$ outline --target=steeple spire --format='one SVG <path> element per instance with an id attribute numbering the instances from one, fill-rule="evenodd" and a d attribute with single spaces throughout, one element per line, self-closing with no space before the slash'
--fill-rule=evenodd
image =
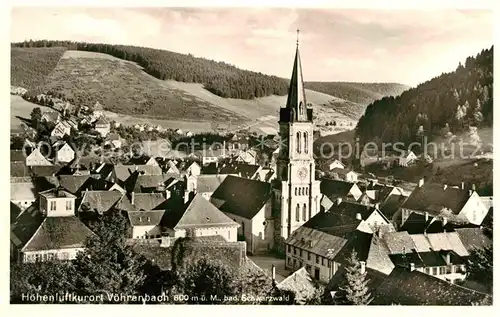
<path id="1" fill-rule="evenodd" d="M 300 30 L 297 28 L 297 36 L 296 51 L 292 74 L 289 88 L 287 101 L 286 108 L 289 112 L 289 121 L 310 121 L 308 115 L 305 92 L 304 88 L 302 70 L 299 49 L 299 34 Z"/>

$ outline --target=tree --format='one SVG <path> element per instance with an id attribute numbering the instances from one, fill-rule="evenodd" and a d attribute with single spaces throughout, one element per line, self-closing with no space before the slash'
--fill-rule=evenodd
<path id="1" fill-rule="evenodd" d="M 41 122 L 42 116 L 42 112 L 40 108 L 38 107 L 37 107 L 33 109 L 30 115 L 32 126 L 33 128 L 38 129 L 39 123 Z"/>
<path id="2" fill-rule="evenodd" d="M 25 139 L 21 136 L 12 136 L 11 139 L 10 149 L 13 150 L 22 150 L 24 146 Z"/>
<path id="3" fill-rule="evenodd" d="M 483 249 L 474 249 L 470 254 L 467 264 L 467 270 L 469 274 L 468 278 L 480 282 L 488 287 L 491 291 L 493 287 L 493 245 Z"/>
<path id="4" fill-rule="evenodd" d="M 368 281 L 366 277 L 366 271 L 362 273 L 362 267 L 360 262 L 358 259 L 357 253 L 353 250 L 349 258 L 345 269 L 346 271 L 345 277 L 346 275 L 347 284 L 342 290 L 342 297 L 343 304 L 354 305 L 368 305 L 372 300 L 371 295 L 369 289 L 367 285 Z"/>
<path id="5" fill-rule="evenodd" d="M 232 296 L 236 295 L 236 288 L 234 282 L 234 273 L 221 262 L 215 261 L 210 261 L 204 258 L 203 258 L 194 264 L 189 265 L 182 279 L 181 277 L 183 293 L 188 296 L 188 303 L 195 304 L 199 303 L 212 304 L 230 304 L 224 301 L 225 296 Z"/>

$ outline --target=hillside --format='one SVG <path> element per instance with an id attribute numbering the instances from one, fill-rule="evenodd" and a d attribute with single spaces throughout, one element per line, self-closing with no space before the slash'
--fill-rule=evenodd
<path id="1" fill-rule="evenodd" d="M 288 81 L 278 77 L 240 69 L 232 65 L 203 58 L 197 58 L 190 54 L 182 54 L 169 51 L 142 47 L 117 45 L 84 43 L 85 42 L 55 41 L 40 40 L 42 41 L 29 41 L 18 43 L 11 43 L 12 47 L 65 47 L 71 50 L 94 52 L 108 54 L 117 58 L 134 62 L 141 66 L 145 72 L 161 80 L 172 80 L 190 83 L 202 83 L 206 89 L 219 96 L 227 98 L 250 99 L 257 97 L 273 95 L 286 95 L 288 87 Z"/>
<path id="2" fill-rule="evenodd" d="M 362 142 L 374 141 L 379 142 L 403 142 L 407 144 L 419 140 L 423 136 L 433 139 L 439 136 L 458 135 L 468 130 L 472 126 L 480 128 L 491 126 L 493 121 L 493 46 L 489 49 L 484 50 L 476 56 L 467 58 L 464 65 L 460 64 L 454 72 L 443 74 L 404 92 L 399 97 L 385 97 L 375 101 L 368 106 L 365 113 L 359 120 L 356 131 Z"/>
<path id="3" fill-rule="evenodd" d="M 53 71 L 59 60 L 66 50 L 64 47 L 53 47 L 49 48 L 11 48 L 11 85 L 23 87 L 29 90 L 34 89 L 43 84 L 46 76 Z"/>
<path id="4" fill-rule="evenodd" d="M 336 109 L 347 115 L 358 118 L 364 113 L 366 106 L 376 100 L 386 96 L 397 96 L 410 87 L 401 84 L 393 83 L 366 83 L 344 82 L 306 82 L 304 87 L 310 89 L 337 97 L 346 100 L 350 101 L 348 107 L 343 107 L 340 109 Z"/>

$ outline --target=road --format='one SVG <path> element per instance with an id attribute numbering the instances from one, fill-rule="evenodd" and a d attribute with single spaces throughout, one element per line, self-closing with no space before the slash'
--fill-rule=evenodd
<path id="1" fill-rule="evenodd" d="M 293 272 L 290 270 L 285 269 L 285 260 L 280 258 L 273 257 L 272 255 L 260 255 L 256 256 L 248 256 L 251 260 L 261 268 L 267 272 L 271 275 L 272 269 L 272 265 L 274 264 L 276 268 L 276 280 L 278 283 L 282 281 Z"/>

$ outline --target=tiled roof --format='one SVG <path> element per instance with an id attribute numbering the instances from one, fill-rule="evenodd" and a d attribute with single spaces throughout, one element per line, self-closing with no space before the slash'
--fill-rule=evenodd
<path id="1" fill-rule="evenodd" d="M 115 207 L 118 209 L 128 211 L 138 211 L 142 210 L 146 211 L 164 209 L 160 207 L 165 203 L 166 199 L 163 193 L 133 193 L 134 204 L 131 203 L 131 195 L 125 195 L 119 199 Z"/>
<path id="2" fill-rule="evenodd" d="M 407 198 L 407 197 L 400 195 L 395 195 L 393 194 L 385 198 L 385 201 L 381 204 L 380 209 L 383 214 L 389 219 L 392 219 L 394 215 L 395 215 L 399 208 Z"/>
<path id="3" fill-rule="evenodd" d="M 327 179 L 323 179 L 320 185 L 320 189 L 321 193 L 331 198 L 342 197 L 346 197 L 349 193 L 353 187 L 357 186 L 356 184 L 349 182 L 339 180 Z"/>
<path id="4" fill-rule="evenodd" d="M 253 176 L 258 171 L 260 167 L 259 165 L 255 165 L 243 163 L 238 163 L 235 162 L 231 163 L 226 163 L 218 164 L 218 166 L 214 163 L 212 163 L 202 169 L 202 174 L 232 174 L 237 175 L 241 174 L 241 177 L 249 178 Z"/>
<path id="5" fill-rule="evenodd" d="M 63 167 L 56 165 L 52 165 L 48 166 L 31 166 L 30 169 L 32 174 L 36 176 L 53 176 L 57 174 L 57 172 Z"/>
<path id="6" fill-rule="evenodd" d="M 277 289 L 292 291 L 295 295 L 295 300 L 300 304 L 304 304 L 306 300 L 315 295 L 316 290 L 318 285 L 312 278 L 305 268 L 306 267 L 302 267 L 283 280 L 283 281 L 276 285 Z"/>
<path id="7" fill-rule="evenodd" d="M 408 232 L 388 232 L 383 235 L 383 240 L 388 251 L 388 254 L 396 254 L 408 252 L 415 248 L 413 240 Z"/>
<path id="8" fill-rule="evenodd" d="M 79 208 L 80 212 L 84 208 L 88 207 L 92 210 L 95 210 L 101 213 L 109 211 L 119 200 L 123 195 L 118 191 L 85 191 L 83 197 L 83 198 Z M 86 207 L 82 206 L 85 205 Z"/>
<path id="9" fill-rule="evenodd" d="M 218 227 L 223 226 L 234 227 L 238 227 L 239 225 L 214 206 L 214 205 L 204 198 L 198 193 L 188 205 L 185 211 L 176 224 L 174 228 L 179 229 L 202 227 Z"/>
<path id="10" fill-rule="evenodd" d="M 40 226 L 44 219 L 44 217 L 34 204 L 27 209 L 21 213 L 20 213 L 15 221 L 11 226 L 11 242 L 19 249 L 23 247 L 31 238 L 35 233 Z"/>
<path id="11" fill-rule="evenodd" d="M 389 256 L 390 251 L 385 244 L 382 238 L 381 238 L 376 235 L 374 235 L 371 241 L 371 244 L 369 248 L 368 255 L 366 261 L 366 267 L 374 270 L 388 275 L 392 271 L 395 266 Z"/>
<path id="12" fill-rule="evenodd" d="M 439 215 L 443 208 L 449 209 L 453 214 L 458 214 L 469 199 L 469 191 L 464 189 L 451 187 L 449 185 L 445 190 L 442 184 L 424 183 L 422 187 L 417 187 L 401 207 L 412 210 L 427 211 L 433 215 Z"/>
<path id="13" fill-rule="evenodd" d="M 162 175 L 162 171 L 160 167 L 151 165 L 115 165 L 114 168 L 115 173 L 118 181 L 125 181 L 136 169 L 144 175 Z"/>
<path id="14" fill-rule="evenodd" d="M 209 175 L 202 175 L 204 174 L 197 176 L 196 181 L 197 179 L 197 192 L 202 193 L 211 193 L 215 191 L 225 179 L 228 175 L 215 175 L 217 174 Z"/>
<path id="15" fill-rule="evenodd" d="M 484 299 L 490 297 L 488 295 L 459 286 L 418 271 L 409 271 L 408 269 L 396 267 L 381 283 L 373 293 L 374 300 L 371 304 L 378 305 L 452 305 L 456 306 L 467 305 L 471 305 Z"/>
<path id="16" fill-rule="evenodd" d="M 59 178 L 60 186 L 71 193 L 75 194 L 78 193 L 85 184 L 90 178 L 90 176 L 88 175 L 77 176 L 73 175 L 60 175 Z"/>
<path id="17" fill-rule="evenodd" d="M 335 201 L 327 212 L 328 214 L 332 214 L 335 216 L 336 226 L 341 226 L 359 222 L 356 218 L 357 214 L 360 214 L 362 220 L 366 220 L 376 209 L 372 206 L 368 206 L 355 203 L 347 202 L 342 201 L 339 205 Z"/>
<path id="18" fill-rule="evenodd" d="M 16 221 L 18 217 L 22 212 L 18 205 L 15 204 L 11 202 L 10 205 L 10 224 L 12 225 Z"/>
<path id="19" fill-rule="evenodd" d="M 459 235 L 455 232 L 448 232 L 444 233 L 437 233 L 427 234 L 409 235 L 412 239 L 415 246 L 416 251 L 421 252 L 426 252 L 432 250 L 436 251 L 447 250 L 452 250 L 460 256 L 468 256 L 469 254 L 467 250 L 460 239 Z"/>
<path id="20" fill-rule="evenodd" d="M 237 215 L 247 219 L 252 219 L 270 199 L 272 195 L 271 186 L 269 183 L 237 177 L 229 175 L 225 179 L 212 195 L 212 197 L 224 202 L 219 207 L 221 211 Z"/>
<path id="21" fill-rule="evenodd" d="M 127 214 L 129 218 L 130 222 L 132 226 L 144 226 L 159 225 L 165 212 L 164 210 L 157 210 L 153 211 L 128 211 Z"/>
<path id="22" fill-rule="evenodd" d="M 338 291 L 343 289 L 347 285 L 346 272 L 345 266 L 341 266 L 334 275 L 328 283 L 326 287 L 326 291 Z M 366 267 L 366 278 L 368 282 L 367 285 L 370 290 L 375 289 L 387 276 L 387 275 L 376 270 Z"/>
<path id="23" fill-rule="evenodd" d="M 10 175 L 13 177 L 21 177 L 28 176 L 30 175 L 30 171 L 28 167 L 26 166 L 25 161 L 17 161 L 15 162 L 10 162 Z"/>
<path id="24" fill-rule="evenodd" d="M 25 251 L 33 251 L 83 247 L 88 237 L 92 236 L 94 233 L 74 215 L 69 217 L 46 217 L 40 226 L 22 250 Z"/>
<path id="25" fill-rule="evenodd" d="M 45 165 L 49 166 L 53 164 L 49 161 L 48 161 L 46 157 L 41 153 L 39 148 L 35 148 L 26 158 L 26 161 L 28 158 L 31 159 L 35 158 L 44 162 L 44 166 Z"/>
<path id="26" fill-rule="evenodd" d="M 480 228 L 460 228 L 455 230 L 464 246 L 468 251 L 478 248 L 480 249 L 485 248 L 491 246 L 493 242 L 492 239 L 485 234 L 484 229 Z"/>
<path id="27" fill-rule="evenodd" d="M 10 161 L 13 162 L 25 162 L 26 158 L 25 152 L 22 150 L 11 150 L 10 153 Z"/>
<path id="28" fill-rule="evenodd" d="M 37 194 L 35 186 L 31 180 L 29 182 L 13 183 L 10 184 L 10 199 L 14 201 L 33 200 L 35 200 Z"/>

